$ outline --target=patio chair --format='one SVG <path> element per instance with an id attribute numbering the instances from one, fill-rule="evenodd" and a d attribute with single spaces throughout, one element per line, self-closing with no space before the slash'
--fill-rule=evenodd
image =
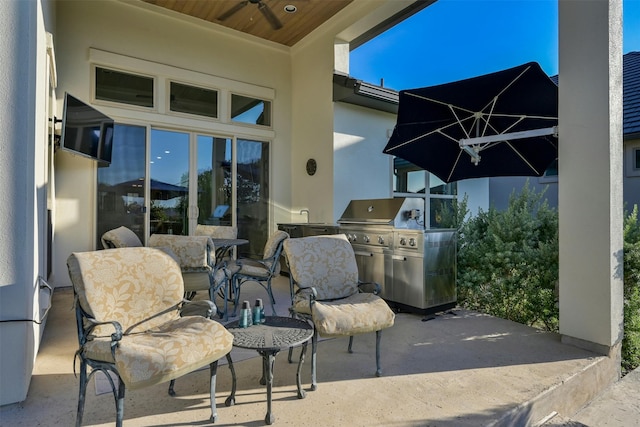
<path id="1" fill-rule="evenodd" d="M 233 274 L 232 279 L 234 298 L 234 309 L 233 316 L 235 316 L 240 300 L 240 291 L 243 284 L 249 282 L 256 282 L 266 290 L 270 301 L 272 314 L 276 316 L 275 303 L 271 285 L 272 278 L 279 274 L 279 260 L 284 241 L 289 238 L 289 234 L 283 231 L 279 230 L 271 235 L 265 244 L 262 259 L 240 258 L 236 260 L 236 265 L 240 268 Z"/>
<path id="2" fill-rule="evenodd" d="M 101 242 L 104 249 L 127 247 L 140 247 L 144 246 L 138 236 L 130 229 L 124 226 L 119 227 L 105 232 L 101 237 Z"/>
<path id="3" fill-rule="evenodd" d="M 290 269 L 291 314 L 295 316 L 311 320 L 315 326 L 312 341 L 311 368 L 312 372 L 312 390 L 317 389 L 316 372 L 316 353 L 318 336 L 327 337 L 349 336 L 348 352 L 352 353 L 353 335 L 376 331 L 376 376 L 381 376 L 380 353 L 381 330 L 393 326 L 395 315 L 384 300 L 378 296 L 380 288 L 377 284 L 359 282 L 358 271 L 355 255 L 351 245 L 344 234 L 337 235 L 316 236 L 287 239 L 282 247 Z M 363 292 L 372 288 L 375 292 Z"/>
<path id="4" fill-rule="evenodd" d="M 221 226 L 211 225 L 197 224 L 195 232 L 195 236 L 206 236 L 215 239 L 236 239 L 238 231 L 237 227 L 229 226 Z M 229 267 L 233 262 L 232 247 L 216 247 L 216 257 L 218 261 L 225 261 Z"/>
<path id="5" fill-rule="evenodd" d="M 214 244 L 210 237 L 202 236 L 187 236 L 163 234 L 154 234 L 149 237 L 148 246 L 165 250 L 177 261 L 181 268 L 183 278 L 185 294 L 190 300 L 197 291 L 207 291 L 210 300 L 215 302 L 219 290 L 223 303 L 223 309 L 218 311 L 220 318 L 228 319 L 228 299 L 224 296 L 229 295 L 231 278 L 235 267 L 231 270 L 227 269 L 227 264 L 223 262 L 216 262 Z"/>
<path id="6" fill-rule="evenodd" d="M 216 422 L 215 386 L 218 360 L 231 352 L 233 336 L 219 323 L 207 317 L 193 315 L 181 316 L 181 309 L 186 305 L 196 304 L 183 299 L 184 289 L 181 271 L 178 264 L 165 252 L 152 248 L 140 247 L 76 253 L 69 256 L 67 264 L 74 291 L 79 348 L 75 356 L 80 359 L 79 392 L 76 426 L 80 426 L 82 422 L 87 385 L 94 373 L 101 371 L 106 374 L 116 401 L 116 426 L 121 427 L 123 422 L 125 389 L 133 390 L 169 381 L 196 370 L 209 364 L 211 421 Z M 213 313 L 214 305 L 208 301 L 208 315 Z M 116 375 L 117 381 L 111 380 L 110 371 Z"/>

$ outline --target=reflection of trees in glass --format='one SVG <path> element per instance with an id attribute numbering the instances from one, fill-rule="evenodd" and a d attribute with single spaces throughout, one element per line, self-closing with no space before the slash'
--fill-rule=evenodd
<path id="1" fill-rule="evenodd" d="M 202 218 L 210 218 L 216 205 L 225 204 L 230 205 L 232 190 L 232 183 L 230 167 L 223 167 L 224 179 L 217 189 L 211 189 L 213 169 L 207 169 L 198 172 L 198 202 L 199 216 Z M 260 183 L 253 180 L 254 177 L 252 172 L 259 169 L 259 160 L 249 164 L 239 164 L 238 168 L 249 172 L 245 175 L 239 170 L 237 177 L 238 186 L 237 199 L 239 204 L 254 203 L 259 201 L 261 196 L 261 187 Z"/>
<path id="2" fill-rule="evenodd" d="M 254 171 L 259 171 L 261 163 L 258 159 L 254 162 L 245 164 L 238 164 L 238 203 L 254 203 L 260 201 L 261 193 L 261 184 L 255 180 L 259 173 L 254 173 Z M 248 177 L 244 177 L 240 169 L 247 171 L 245 172 Z"/>

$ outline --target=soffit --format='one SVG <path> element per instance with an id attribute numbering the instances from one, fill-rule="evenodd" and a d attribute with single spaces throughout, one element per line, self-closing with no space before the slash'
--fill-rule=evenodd
<path id="1" fill-rule="evenodd" d="M 354 0 L 347 0 L 239 0 L 141 0 L 147 3 L 182 14 L 223 26 L 270 41 L 287 46 L 292 46 L 325 22 Z M 280 29 L 275 29 L 267 16 L 271 14 L 283 25 Z M 296 6 L 296 13 L 287 13 L 284 7 L 289 5 Z"/>

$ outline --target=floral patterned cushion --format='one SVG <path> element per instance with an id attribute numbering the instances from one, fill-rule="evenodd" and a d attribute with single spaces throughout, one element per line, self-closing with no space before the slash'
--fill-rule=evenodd
<path id="1" fill-rule="evenodd" d="M 182 276 L 179 266 L 172 258 L 162 251 L 152 248 L 123 248 L 72 254 L 67 261 L 70 277 L 80 305 L 87 313 L 99 321 L 118 321 L 127 333 L 151 329 L 179 317 L 176 305 L 182 300 L 184 291 Z M 97 327 L 94 331 L 95 336 L 110 336 L 113 331 L 111 325 Z"/>
<path id="2" fill-rule="evenodd" d="M 214 238 L 225 239 L 237 239 L 237 227 L 227 226 L 219 226 L 211 225 L 197 224 L 195 232 L 195 236 L 205 236 Z"/>
<path id="3" fill-rule="evenodd" d="M 125 385 L 130 389 L 141 388 L 173 379 L 200 368 L 226 355 L 232 348 L 233 336 L 218 322 L 199 316 L 187 316 L 160 326 L 144 333 L 125 335 L 116 350 L 115 364 Z M 90 340 L 85 347 L 85 357 L 114 363 L 111 351 L 109 338 Z"/>
<path id="4" fill-rule="evenodd" d="M 182 300 L 184 289 L 180 267 L 170 256 L 156 248 L 136 248 L 125 248 L 72 254 L 67 262 L 78 304 L 98 322 L 117 321 L 122 327 L 124 334 L 115 350 L 115 361 L 111 351 L 111 334 L 115 331 L 111 324 L 96 326 L 82 350 L 85 357 L 108 362 L 114 362 L 125 385 L 130 388 L 138 388 L 170 380 L 217 360 L 232 349 L 233 336 L 218 322 L 199 316 L 180 317 L 178 306 Z"/>
<path id="5" fill-rule="evenodd" d="M 143 244 L 135 233 L 127 227 L 122 226 L 106 232 L 100 238 L 104 249 L 112 248 L 131 247 L 142 247 Z"/>
<path id="6" fill-rule="evenodd" d="M 251 259 L 247 259 L 243 258 L 238 260 L 237 263 L 238 273 L 246 275 L 255 277 L 268 278 L 270 274 L 269 267 L 263 263 Z"/>
<path id="7" fill-rule="evenodd" d="M 186 236 L 162 234 L 154 234 L 150 236 L 148 246 L 151 247 L 168 247 L 175 253 L 179 260 L 180 267 L 185 271 L 198 271 L 196 269 L 208 269 L 215 262 L 209 258 L 215 255 L 215 250 L 213 242 L 210 237 L 202 236 Z"/>
<path id="8" fill-rule="evenodd" d="M 373 293 L 358 293 L 358 271 L 353 250 L 345 235 L 316 236 L 290 239 L 284 242 L 284 251 L 289 262 L 291 276 L 299 289 L 292 302 L 293 308 L 298 313 L 311 315 L 314 324 L 319 334 L 324 337 L 352 335 L 376 331 L 393 326 L 395 315 L 383 299 Z M 310 305 L 310 299 L 313 294 L 312 289 L 316 290 L 316 300 Z"/>
<path id="9" fill-rule="evenodd" d="M 338 235 L 317 236 L 288 239 L 284 242 L 284 251 L 289 263 L 290 274 L 300 288 L 315 288 L 319 300 L 333 299 L 346 297 L 358 292 L 358 270 L 353 250 L 345 235 Z"/>
<path id="10" fill-rule="evenodd" d="M 312 320 L 320 336 L 327 337 L 353 335 L 381 330 L 393 326 L 395 315 L 383 299 L 372 293 L 357 293 L 346 298 L 332 301 L 316 301 L 313 305 Z"/>
<path id="11" fill-rule="evenodd" d="M 265 245 L 263 253 L 263 259 L 267 259 L 274 256 L 281 242 L 289 238 L 289 234 L 283 231 L 279 230 L 270 236 Z M 268 266 L 271 266 L 270 262 Z"/>

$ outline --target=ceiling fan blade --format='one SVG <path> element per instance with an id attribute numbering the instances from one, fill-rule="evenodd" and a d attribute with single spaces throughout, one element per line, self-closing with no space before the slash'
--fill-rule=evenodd
<path id="1" fill-rule="evenodd" d="M 283 25 L 277 17 L 269 7 L 264 3 L 261 0 L 258 4 L 258 8 L 273 28 L 275 30 L 281 29 Z"/>
<path id="2" fill-rule="evenodd" d="M 217 17 L 217 20 L 222 21 L 224 21 L 236 13 L 241 9 L 246 6 L 249 2 L 249 0 L 244 0 L 232 7 L 228 10 Z"/>

